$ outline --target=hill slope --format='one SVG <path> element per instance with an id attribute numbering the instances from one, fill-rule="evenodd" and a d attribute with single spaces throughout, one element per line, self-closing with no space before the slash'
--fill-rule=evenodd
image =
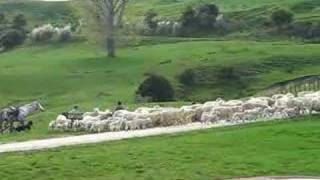
<path id="1" fill-rule="evenodd" d="M 291 10 L 296 14 L 297 21 L 305 21 L 320 22 L 320 1 L 316 0 L 266 0 L 262 1 L 256 0 L 245 0 L 241 1 L 235 0 L 172 0 L 137 0 L 131 2 L 127 8 L 126 19 L 132 21 L 143 18 L 144 14 L 150 10 L 157 12 L 162 19 L 178 19 L 185 8 L 189 6 L 196 6 L 205 3 L 216 3 L 221 10 L 223 14 L 236 18 L 242 19 L 244 21 L 248 21 L 253 22 L 249 25 L 257 25 L 254 23 L 261 23 L 261 19 L 268 19 L 272 11 L 277 8 L 283 8 Z M 70 2 L 24 2 L 7 1 L 0 3 L 0 12 L 3 12 L 11 14 L 23 13 L 31 20 L 33 24 L 48 22 L 57 23 L 64 23 L 72 20 L 72 11 L 68 5 Z"/>
<path id="2" fill-rule="evenodd" d="M 259 16 L 263 16 L 271 10 L 279 7 L 283 8 L 290 9 L 295 12 L 300 20 L 313 19 L 320 20 L 320 2 L 317 0 L 280 0 L 282 1 L 274 0 L 265 0 L 261 1 L 257 0 L 244 0 L 240 1 L 236 0 L 214 0 L 216 1 L 208 0 L 175 0 L 171 1 L 165 0 L 137 0 L 128 6 L 128 10 L 131 17 L 135 18 L 144 15 L 148 10 L 153 10 L 163 17 L 174 18 L 178 18 L 184 9 L 188 6 L 196 6 L 202 3 L 215 3 L 220 8 L 222 12 L 227 14 L 231 13 L 235 15 L 243 16 L 245 13 L 245 16 L 249 16 L 252 18 L 259 18 Z"/>
<path id="3" fill-rule="evenodd" d="M 27 134 L 1 136 L 0 140 L 25 139 L 55 135 L 47 133 L 47 126 L 50 120 L 54 119 L 58 113 L 66 111 L 75 104 L 79 104 L 83 110 L 90 110 L 94 107 L 109 107 L 119 100 L 123 101 L 131 107 L 134 103 L 134 94 L 139 84 L 144 78 L 144 74 L 150 72 L 164 75 L 171 81 L 175 88 L 178 101 L 187 100 L 199 101 L 212 100 L 222 96 L 227 99 L 244 97 L 255 93 L 275 83 L 307 75 L 317 74 L 320 69 L 320 45 L 289 42 L 268 42 L 238 41 L 185 41 L 123 48 L 118 51 L 118 57 L 114 59 L 108 59 L 104 50 L 86 43 L 77 43 L 28 47 L 24 47 L 0 55 L 0 79 L 1 83 L 0 90 L 0 106 L 25 103 L 39 98 L 50 111 L 35 116 L 31 119 L 36 121 L 34 130 Z M 177 76 L 186 69 L 193 69 L 198 72 L 198 79 L 194 85 L 185 89 L 178 81 Z M 227 80 L 216 78 L 218 72 L 226 67 L 233 69 L 241 77 Z"/>
<path id="4" fill-rule="evenodd" d="M 10 16 L 21 13 L 25 15 L 28 21 L 29 26 L 32 27 L 36 25 L 46 24 L 47 23 L 64 24 L 72 22 L 74 20 L 74 16 L 71 9 L 68 5 L 68 2 L 50 2 L 32 1 L 26 2 L 20 1 L 14 2 L 16 1 L 7 1 L 3 2 L 0 2 L 0 12 L 2 12 Z"/>

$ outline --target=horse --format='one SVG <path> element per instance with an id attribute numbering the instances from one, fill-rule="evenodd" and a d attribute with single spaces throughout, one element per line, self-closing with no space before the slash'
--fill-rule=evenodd
<path id="1" fill-rule="evenodd" d="M 18 107 L 16 112 L 14 116 L 9 116 L 8 123 L 9 121 L 10 132 L 12 132 L 13 128 L 14 121 L 15 122 L 20 122 L 21 125 L 25 125 L 24 124 L 26 120 L 26 116 L 27 118 L 30 114 L 31 115 L 40 110 L 40 111 L 44 111 L 45 110 L 42 105 L 37 101 L 33 101 L 35 102 Z"/>

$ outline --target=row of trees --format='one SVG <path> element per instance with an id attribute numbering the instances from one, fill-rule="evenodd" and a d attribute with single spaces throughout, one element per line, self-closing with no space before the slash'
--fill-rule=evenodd
<path id="1" fill-rule="evenodd" d="M 152 11 L 147 12 L 143 21 L 143 22 L 148 28 L 152 30 L 151 32 L 155 32 L 159 25 L 170 26 L 171 31 L 164 31 L 167 32 L 172 32 L 174 29 L 174 35 L 190 36 L 199 33 L 218 32 L 223 31 L 223 34 L 229 32 L 228 27 L 232 25 L 233 21 L 222 16 L 218 7 L 214 4 L 204 4 L 198 7 L 188 7 L 182 14 L 178 22 L 166 21 L 160 22 L 157 18 L 157 13 Z M 84 17 L 95 24 L 88 25 L 88 26 L 97 28 L 97 32 L 99 33 L 98 37 L 104 37 L 106 44 L 109 57 L 115 57 L 115 41 L 120 29 L 123 25 L 122 21 L 126 7 L 130 0 L 89 0 L 87 1 L 77 1 L 75 2 L 81 6 L 85 13 Z M 282 9 L 277 9 L 270 16 L 271 24 L 278 28 L 276 30 L 287 30 L 289 26 L 294 20 L 294 14 L 288 10 Z M 220 17 L 223 17 L 223 25 L 219 24 Z M 310 34 L 315 34 L 312 30 Z M 179 29 L 177 34 L 178 27 Z"/>

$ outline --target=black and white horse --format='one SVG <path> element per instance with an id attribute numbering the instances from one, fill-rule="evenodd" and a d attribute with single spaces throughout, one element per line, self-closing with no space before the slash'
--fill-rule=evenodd
<path id="1" fill-rule="evenodd" d="M 22 125 L 25 125 L 26 119 L 29 116 L 40 110 L 40 111 L 44 111 L 45 110 L 41 104 L 37 101 L 34 101 L 34 102 L 16 108 L 15 111 L 11 112 L 8 117 L 7 121 L 9 124 L 9 128 L 11 132 L 13 130 L 13 126 L 14 122 L 19 122 L 21 126 Z"/>

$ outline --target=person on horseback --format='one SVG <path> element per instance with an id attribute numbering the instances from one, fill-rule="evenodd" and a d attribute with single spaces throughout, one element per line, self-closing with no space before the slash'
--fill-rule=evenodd
<path id="1" fill-rule="evenodd" d="M 67 113 L 67 118 L 73 120 L 82 120 L 83 118 L 83 114 L 80 110 L 78 105 L 75 105 L 72 110 Z"/>
<path id="2" fill-rule="evenodd" d="M 120 110 L 125 110 L 126 109 L 124 105 L 123 105 L 121 101 L 118 101 L 117 106 L 115 108 L 114 112 Z"/>

